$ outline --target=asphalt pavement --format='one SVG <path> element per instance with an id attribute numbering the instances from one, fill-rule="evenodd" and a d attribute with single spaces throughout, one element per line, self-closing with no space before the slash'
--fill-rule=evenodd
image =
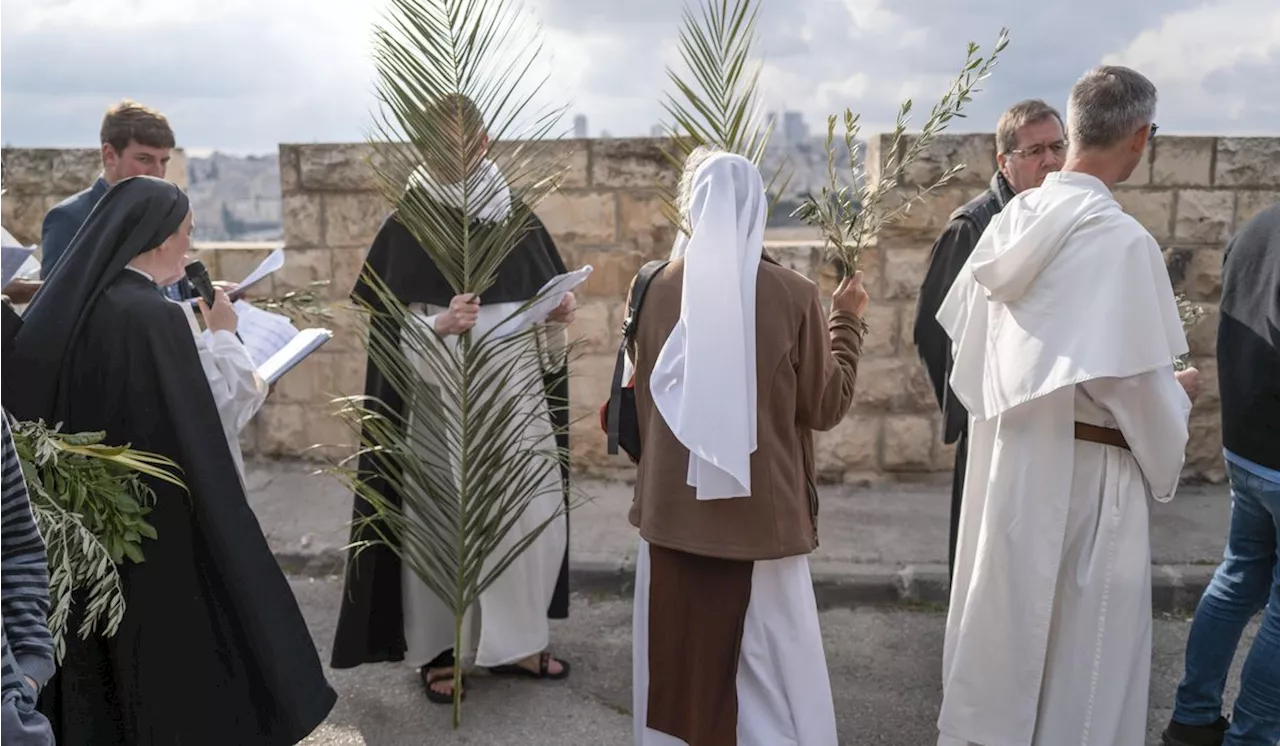
<path id="1" fill-rule="evenodd" d="M 571 678 L 561 682 L 514 681 L 475 674 L 471 679 L 460 729 L 451 728 L 450 708 L 426 701 L 414 671 L 400 664 L 381 664 L 330 672 L 330 679 L 341 697 L 329 720 L 303 742 L 304 746 L 569 746 L 626 746 L 631 743 L 630 688 L 631 602 L 615 594 L 576 594 L 569 619 L 552 623 L 553 651 L 573 663 Z M 936 742 L 934 723 L 940 702 L 939 671 L 945 616 L 937 607 L 901 605 L 826 609 L 820 614 L 842 745 L 859 746 L 930 746 Z M 1159 614 L 1155 625 L 1149 742 L 1152 746 L 1169 715 L 1174 691 L 1182 670 L 1183 651 L 1189 623 L 1185 617 Z M 294 577 L 293 586 L 323 659 L 327 662 L 342 584 L 335 578 Z M 1228 701 L 1234 697 L 1241 655 L 1229 679 Z M 1257 626 L 1247 633 L 1241 649 L 1251 641 Z"/>

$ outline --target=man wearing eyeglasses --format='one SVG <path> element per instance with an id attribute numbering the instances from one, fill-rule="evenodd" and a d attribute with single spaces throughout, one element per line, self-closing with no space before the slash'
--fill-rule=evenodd
<path id="1" fill-rule="evenodd" d="M 944 419 L 943 443 L 956 443 L 950 522 L 949 565 L 953 574 L 968 441 L 967 433 L 968 413 L 954 397 L 947 382 L 953 364 L 950 341 L 934 317 L 942 301 L 989 223 L 1015 194 L 1041 185 L 1047 175 L 1061 169 L 1067 146 L 1062 119 L 1058 111 L 1040 99 L 1019 101 L 999 118 L 996 137 L 998 169 L 986 191 L 954 212 L 932 248 L 928 270 L 920 290 L 914 330 L 914 343 L 929 375 Z"/>

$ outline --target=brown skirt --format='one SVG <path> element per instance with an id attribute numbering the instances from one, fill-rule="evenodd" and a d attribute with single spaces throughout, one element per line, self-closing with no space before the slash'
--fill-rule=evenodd
<path id="1" fill-rule="evenodd" d="M 737 677 L 744 625 L 751 594 L 754 562 L 704 557 L 650 545 L 648 688 L 647 727 L 683 740 L 690 746 L 736 746 L 738 720 Z"/>

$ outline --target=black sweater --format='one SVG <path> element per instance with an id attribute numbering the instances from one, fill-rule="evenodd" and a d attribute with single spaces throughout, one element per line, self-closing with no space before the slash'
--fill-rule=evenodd
<path id="1" fill-rule="evenodd" d="M 1217 352 L 1224 447 L 1238 456 L 1271 469 L 1280 469 L 1280 203 L 1263 211 L 1245 224 L 1227 245 L 1222 274 L 1221 313 Z"/>

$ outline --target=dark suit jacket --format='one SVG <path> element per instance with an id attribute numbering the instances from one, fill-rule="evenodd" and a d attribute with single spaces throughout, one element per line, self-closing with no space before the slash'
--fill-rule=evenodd
<path id="1" fill-rule="evenodd" d="M 75 235 L 99 201 L 107 192 L 109 187 L 104 178 L 99 177 L 92 186 L 64 200 L 55 206 L 47 213 L 43 222 L 42 241 L 41 280 L 46 279 L 66 251 Z"/>
<path id="2" fill-rule="evenodd" d="M 41 280 L 47 279 L 70 245 L 79 230 L 103 196 L 108 192 L 109 186 L 101 175 L 91 187 L 68 198 L 52 208 L 45 216 L 42 231 L 42 242 Z M 184 278 L 177 283 L 163 289 L 166 295 L 175 300 L 194 298 L 196 294 L 190 283 Z"/>

